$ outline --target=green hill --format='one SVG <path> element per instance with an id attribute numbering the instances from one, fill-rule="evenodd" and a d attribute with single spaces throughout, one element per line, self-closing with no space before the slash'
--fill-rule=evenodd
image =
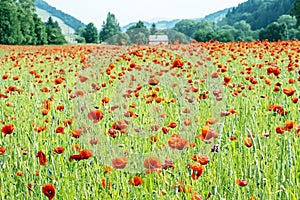
<path id="1" fill-rule="evenodd" d="M 231 26 L 235 23 L 239 21 L 244 20 L 249 24 L 250 24 L 252 29 L 255 30 L 262 28 L 264 28 L 271 23 L 277 20 L 280 16 L 288 13 L 289 15 L 295 1 L 296 0 L 248 0 L 248 1 L 240 4 L 236 7 L 232 9 L 228 12 L 226 16 L 220 23 L 220 25 L 231 25 Z"/>

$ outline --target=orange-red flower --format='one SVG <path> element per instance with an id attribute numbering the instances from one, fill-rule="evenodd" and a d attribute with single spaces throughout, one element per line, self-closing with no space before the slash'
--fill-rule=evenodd
<path id="1" fill-rule="evenodd" d="M 5 151 L 6 153 L 6 148 L 1 146 L 0 147 L 0 155 L 4 155 Z"/>
<path id="2" fill-rule="evenodd" d="M 237 179 L 236 182 L 239 186 L 243 187 L 247 186 L 247 181 L 245 180 Z"/>
<path id="3" fill-rule="evenodd" d="M 62 154 L 63 153 L 65 149 L 62 147 L 58 147 L 53 150 L 54 154 Z"/>
<path id="4" fill-rule="evenodd" d="M 12 134 L 14 130 L 14 125 L 12 124 L 7 124 L 9 125 L 4 125 L 2 128 L 2 133 L 4 134 L 4 138 L 7 134 Z"/>
<path id="5" fill-rule="evenodd" d="M 121 157 L 117 157 L 117 158 L 112 159 L 112 164 L 113 168 L 117 169 L 121 169 L 125 168 L 128 162 L 128 158 Z"/>
<path id="6" fill-rule="evenodd" d="M 70 162 L 74 160 L 80 161 L 81 160 L 87 159 L 93 156 L 93 153 L 89 150 L 86 149 L 79 152 L 81 153 L 78 154 L 74 154 L 71 156 L 70 156 L 69 160 Z"/>
<path id="7" fill-rule="evenodd" d="M 46 165 L 48 161 L 47 157 L 46 156 L 43 151 L 39 151 L 36 155 L 37 158 L 39 158 L 39 161 L 40 165 Z"/>
<path id="8" fill-rule="evenodd" d="M 168 140 L 168 145 L 173 149 L 181 150 L 184 149 L 184 148 L 189 146 L 189 141 L 185 139 L 181 138 L 181 136 L 177 134 L 175 134 L 171 136 Z"/>
<path id="9" fill-rule="evenodd" d="M 204 127 L 203 125 L 202 131 L 203 132 L 195 137 L 198 138 L 199 138 L 204 141 L 208 141 L 212 139 L 213 138 L 217 138 L 218 136 L 218 135 L 214 130 L 213 128 L 207 125 L 205 125 Z"/>
<path id="10" fill-rule="evenodd" d="M 180 58 L 176 58 L 173 62 L 172 64 L 172 68 L 179 67 L 177 68 L 182 68 L 184 64 L 184 63 Z"/>
<path id="11" fill-rule="evenodd" d="M 288 96 L 292 96 L 296 91 L 296 89 L 290 88 L 283 88 L 283 90 L 282 90 L 284 94 L 286 94 Z"/>
<path id="12" fill-rule="evenodd" d="M 150 77 L 148 81 L 148 84 L 154 86 L 159 84 L 159 82 L 157 78 L 155 77 Z"/>
<path id="13" fill-rule="evenodd" d="M 143 164 L 146 169 L 154 170 L 162 167 L 162 165 L 159 159 L 157 158 L 153 158 L 153 157 L 151 158 L 147 158 L 144 162 Z"/>
<path id="14" fill-rule="evenodd" d="M 280 134 L 283 134 L 285 130 L 284 127 L 280 126 L 277 126 L 276 128 L 276 132 Z"/>
<path id="15" fill-rule="evenodd" d="M 77 129 L 75 130 L 71 130 L 71 136 L 75 138 L 79 138 L 81 136 L 82 132 L 82 130 L 81 129 Z"/>
<path id="16" fill-rule="evenodd" d="M 289 120 L 285 122 L 285 125 L 284 130 L 289 131 L 290 131 L 295 128 L 296 128 L 296 122 Z"/>
<path id="17" fill-rule="evenodd" d="M 64 134 L 64 128 L 60 126 L 61 127 L 57 127 L 56 129 L 56 133 L 59 133 Z"/>
<path id="18" fill-rule="evenodd" d="M 202 200 L 202 197 L 197 193 L 199 192 L 194 192 L 192 196 L 192 200 Z"/>
<path id="19" fill-rule="evenodd" d="M 200 155 L 194 154 L 192 157 L 193 160 L 201 164 L 201 165 L 205 165 L 209 163 L 209 156 L 205 155 Z"/>
<path id="20" fill-rule="evenodd" d="M 244 144 L 248 147 L 252 147 L 253 144 L 251 138 L 250 137 L 246 137 L 244 140 Z"/>
<path id="21" fill-rule="evenodd" d="M 168 127 L 172 128 L 176 128 L 177 125 L 176 122 L 170 122 L 168 126 Z"/>
<path id="22" fill-rule="evenodd" d="M 103 112 L 99 110 L 93 110 L 88 113 L 88 118 L 94 122 L 95 123 L 96 123 L 102 120 L 104 116 Z"/>
<path id="23" fill-rule="evenodd" d="M 193 171 L 192 172 L 191 176 L 193 180 L 197 180 L 203 173 L 204 172 L 204 168 L 203 165 L 199 164 L 201 165 L 197 164 L 189 164 L 189 168 Z"/>
<path id="24" fill-rule="evenodd" d="M 130 179 L 130 184 L 136 186 L 141 185 L 143 182 L 142 178 L 137 176 L 134 177 Z"/>
<path id="25" fill-rule="evenodd" d="M 56 193 L 56 192 L 55 188 L 53 184 L 46 184 L 42 187 L 42 191 L 44 194 L 45 195 L 50 199 L 48 200 L 52 200 L 54 197 Z"/>

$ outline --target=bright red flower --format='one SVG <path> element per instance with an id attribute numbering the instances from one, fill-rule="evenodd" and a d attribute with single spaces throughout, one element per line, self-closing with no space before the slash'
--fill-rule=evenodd
<path id="1" fill-rule="evenodd" d="M 63 153 L 65 149 L 62 147 L 58 147 L 56 148 L 52 151 L 56 154 L 62 154 Z"/>
<path id="2" fill-rule="evenodd" d="M 237 179 L 236 182 L 239 186 L 243 187 L 247 186 L 247 181 L 245 180 Z"/>
<path id="3" fill-rule="evenodd" d="M 14 125 L 12 124 L 7 124 L 9 125 L 4 125 L 2 128 L 2 133 L 4 134 L 4 138 L 7 134 L 12 134 L 14 130 Z"/>
<path id="4" fill-rule="evenodd" d="M 247 137 L 244 139 L 244 144 L 248 147 L 252 147 L 253 144 L 251 138 Z"/>
<path id="5" fill-rule="evenodd" d="M 46 184 L 42 187 L 42 191 L 44 194 L 45 195 L 50 199 L 48 200 L 52 200 L 54 197 L 56 193 L 56 192 L 55 188 L 53 184 Z"/>
<path id="6" fill-rule="evenodd" d="M 142 178 L 137 176 L 134 177 L 130 179 L 130 184 L 136 186 L 141 185 L 143 182 Z"/>
<path id="7" fill-rule="evenodd" d="M 81 153 L 78 154 L 74 154 L 71 156 L 70 156 L 69 160 L 70 162 L 74 160 L 80 161 L 81 160 L 87 159 L 93 156 L 93 153 L 89 150 L 86 149 L 79 152 Z"/>
<path id="8" fill-rule="evenodd" d="M 6 148 L 0 146 L 0 155 L 4 155 L 5 151 L 6 151 Z"/>
<path id="9" fill-rule="evenodd" d="M 48 161 L 48 160 L 46 156 L 43 152 L 44 151 L 39 151 L 36 155 L 37 158 L 39 158 L 39 161 L 40 165 L 46 165 Z"/>
<path id="10" fill-rule="evenodd" d="M 290 88 L 283 88 L 283 90 L 282 90 L 284 94 L 286 94 L 288 96 L 292 96 L 296 91 L 296 89 Z"/>

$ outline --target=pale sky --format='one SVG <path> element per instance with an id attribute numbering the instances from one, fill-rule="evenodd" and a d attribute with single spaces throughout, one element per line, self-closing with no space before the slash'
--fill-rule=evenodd
<path id="1" fill-rule="evenodd" d="M 97 28 L 101 27 L 104 21 L 106 21 L 107 13 L 109 12 L 113 13 L 120 24 L 121 27 L 131 22 L 137 22 L 138 20 L 149 21 L 159 18 L 166 19 L 185 19 L 200 18 L 217 11 L 227 8 L 236 6 L 240 3 L 247 1 L 248 0 L 175 0 L 128 0 L 65 0 L 45 0 L 46 2 L 60 10 L 77 18 L 86 24 L 93 22 Z"/>

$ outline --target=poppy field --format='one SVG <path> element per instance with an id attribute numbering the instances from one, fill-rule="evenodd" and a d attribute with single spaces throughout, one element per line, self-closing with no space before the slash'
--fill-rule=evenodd
<path id="1" fill-rule="evenodd" d="M 300 41 L 281 41 L 277 42 L 259 41 L 256 42 L 232 42 L 226 43 L 214 42 L 149 46 L 70 45 L 60 46 L 0 46 L 0 199 L 200 199 L 300 199 L 300 141 L 299 99 L 300 73 Z"/>

